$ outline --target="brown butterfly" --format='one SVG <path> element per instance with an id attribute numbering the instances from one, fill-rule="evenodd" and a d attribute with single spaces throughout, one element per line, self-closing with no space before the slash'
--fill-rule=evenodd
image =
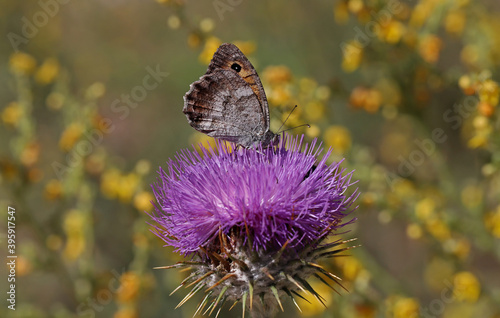
<path id="1" fill-rule="evenodd" d="M 235 143 L 246 148 L 252 148 L 261 143 L 264 148 L 279 140 L 278 135 L 270 131 L 269 108 L 263 87 L 256 71 L 244 54 L 235 45 L 226 43 L 220 46 L 214 54 L 206 73 L 197 81 L 191 84 L 189 91 L 185 94 L 183 111 L 187 118 L 190 125 L 197 130 L 210 136 Z"/>

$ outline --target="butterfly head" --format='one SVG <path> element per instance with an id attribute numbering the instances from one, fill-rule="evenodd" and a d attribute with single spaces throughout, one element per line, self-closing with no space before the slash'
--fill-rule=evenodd
<path id="1" fill-rule="evenodd" d="M 265 133 L 263 140 L 262 141 L 262 146 L 265 147 L 271 146 L 274 145 L 278 145 L 278 144 L 280 140 L 280 134 L 276 134 L 269 130 Z"/>

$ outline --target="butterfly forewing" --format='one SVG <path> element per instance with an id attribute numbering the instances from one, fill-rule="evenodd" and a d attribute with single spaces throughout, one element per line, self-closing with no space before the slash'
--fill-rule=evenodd
<path id="1" fill-rule="evenodd" d="M 233 70 L 247 83 L 258 98 L 262 113 L 265 119 L 267 127 L 269 127 L 269 110 L 266 96 L 260 79 L 254 67 L 242 52 L 234 44 L 226 43 L 220 46 L 214 54 L 207 70 L 207 74 L 219 69 Z"/>
<path id="2" fill-rule="evenodd" d="M 184 97 L 184 106 L 183 111 L 186 115 L 191 126 L 201 132 L 210 136 L 233 142 L 248 148 L 253 147 L 260 143 L 264 146 L 268 146 L 277 136 L 269 130 L 269 110 L 264 90 L 256 71 L 248 60 L 234 44 L 222 44 L 215 53 L 205 75 L 191 85 L 189 90 Z"/>

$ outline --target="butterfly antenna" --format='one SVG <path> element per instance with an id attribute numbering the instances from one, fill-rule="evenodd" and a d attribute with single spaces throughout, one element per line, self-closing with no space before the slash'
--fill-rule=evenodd
<path id="1" fill-rule="evenodd" d="M 305 126 L 308 126 L 306 127 L 310 128 L 312 127 L 308 124 L 304 124 L 294 127 L 286 129 L 278 133 L 284 132 L 298 128 Z"/>
<path id="2" fill-rule="evenodd" d="M 298 106 L 296 104 L 291 111 L 289 113 L 287 117 L 280 127 L 279 128 L 277 134 L 278 134 L 282 131 L 280 131 L 283 127 L 291 115 Z"/>
<path id="3" fill-rule="evenodd" d="M 276 134 L 297 128 L 301 127 L 306 126 L 309 128 L 310 128 L 310 125 L 308 124 L 304 124 L 291 128 L 286 129 L 282 131 L 281 130 L 293 112 L 293 111 L 299 106 L 295 105 L 288 115 L 287 117 L 278 130 L 278 132 Z"/>

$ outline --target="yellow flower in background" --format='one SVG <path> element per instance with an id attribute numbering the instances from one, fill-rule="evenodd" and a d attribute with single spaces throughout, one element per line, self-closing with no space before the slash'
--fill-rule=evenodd
<path id="1" fill-rule="evenodd" d="M 385 104 L 383 112 L 389 117 L 392 115 L 389 113 L 397 113 L 397 108 L 401 103 L 402 99 L 402 95 L 400 86 L 395 80 L 385 77 L 378 80 L 374 87 L 374 89 L 380 93 L 380 98 L 381 104 Z"/>
<path id="2" fill-rule="evenodd" d="M 475 130 L 479 132 L 480 131 L 487 131 L 491 130 L 491 126 L 489 121 L 486 117 L 478 115 L 473 118 L 472 124 Z"/>
<path id="3" fill-rule="evenodd" d="M 483 201 L 483 189 L 480 187 L 476 185 L 469 185 L 465 187 L 464 187 L 461 192 L 461 200 L 463 205 L 469 209 L 474 209 L 479 207 Z"/>
<path id="4" fill-rule="evenodd" d="M 140 159 L 136 164 L 134 168 L 137 173 L 138 174 L 142 176 L 143 176 L 149 173 L 151 169 L 151 162 L 145 159 Z"/>
<path id="5" fill-rule="evenodd" d="M 121 201 L 125 203 L 130 202 L 134 194 L 137 190 L 138 185 L 140 180 L 139 176 L 135 173 L 130 173 L 126 175 L 121 177 L 118 186 L 117 192 L 117 196 L 120 200 Z"/>
<path id="6" fill-rule="evenodd" d="M 35 73 L 34 77 L 37 82 L 41 84 L 48 84 L 52 83 L 59 73 L 60 66 L 57 60 L 53 58 L 50 58 L 45 60 Z"/>
<path id="7" fill-rule="evenodd" d="M 419 308 L 420 306 L 418 300 L 414 298 L 400 297 L 396 297 L 396 298 L 392 306 L 392 313 L 391 317 L 398 318 L 417 318 L 419 315 Z"/>
<path id="8" fill-rule="evenodd" d="M 334 17 L 335 22 L 342 25 L 347 23 L 349 19 L 349 13 L 347 3 L 344 1 L 336 1 L 333 9 Z"/>
<path id="9" fill-rule="evenodd" d="M 409 25 L 413 27 L 418 28 L 422 27 L 424 23 L 428 21 L 428 19 L 434 10 L 435 6 L 437 3 L 437 1 L 431 0 L 423 0 L 418 3 L 414 8 L 411 15 Z"/>
<path id="10" fill-rule="evenodd" d="M 440 53 L 442 46 L 442 41 L 439 37 L 435 35 L 430 34 L 425 36 L 420 40 L 418 49 L 421 56 L 426 62 L 431 63 L 436 63 L 439 58 Z"/>
<path id="11" fill-rule="evenodd" d="M 322 102 L 318 101 L 312 101 L 308 103 L 305 106 L 304 112 L 308 121 L 315 122 L 319 121 L 321 119 L 325 116 L 325 106 Z"/>
<path id="12" fill-rule="evenodd" d="M 467 144 L 469 148 L 477 148 L 486 147 L 488 144 L 490 136 L 493 130 L 493 128 L 490 122 L 487 117 L 479 115 L 472 120 L 472 125 L 474 129 L 473 136 L 469 140 Z"/>
<path id="13" fill-rule="evenodd" d="M 187 42 L 188 46 L 192 48 L 196 48 L 200 46 L 202 41 L 202 40 L 199 34 L 194 32 L 192 32 L 188 35 Z M 207 62 L 203 64 L 208 64 L 208 62 Z"/>
<path id="14" fill-rule="evenodd" d="M 62 185 L 60 181 L 56 179 L 51 179 L 45 186 L 44 195 L 47 200 L 55 200 L 60 198 L 62 194 Z"/>
<path id="15" fill-rule="evenodd" d="M 120 280 L 120 286 L 117 293 L 117 301 L 121 303 L 127 303 L 134 302 L 137 298 L 139 293 L 140 287 L 140 283 L 141 283 L 139 275 L 133 272 L 129 271 L 121 275 Z"/>
<path id="16" fill-rule="evenodd" d="M 323 139 L 327 147 L 332 147 L 334 152 L 338 154 L 343 154 L 349 150 L 351 146 L 351 136 L 349 131 L 345 127 L 333 125 L 327 128 L 323 135 Z"/>
<path id="17" fill-rule="evenodd" d="M 449 288 L 449 285 L 447 284 L 453 276 L 454 272 L 454 265 L 452 261 L 447 258 L 442 258 L 436 256 L 426 263 L 424 274 L 424 280 L 426 285 L 430 287 L 434 291 L 439 292 L 446 288 Z"/>
<path id="18" fill-rule="evenodd" d="M 381 92 L 376 89 L 361 87 L 361 86 L 353 89 L 350 96 L 349 101 L 352 106 L 356 108 L 361 108 L 370 113 L 374 113 L 378 111 L 382 103 L 382 96 Z"/>
<path id="19" fill-rule="evenodd" d="M 101 82 L 95 82 L 92 84 L 86 89 L 85 94 L 85 98 L 88 100 L 96 100 L 103 96 L 105 94 L 106 90 L 106 86 Z"/>
<path id="20" fill-rule="evenodd" d="M 276 87 L 272 87 L 268 92 L 268 101 L 271 107 L 272 106 L 283 106 L 286 104 L 290 104 L 290 103 L 292 96 L 291 90 L 289 85 L 281 85 Z"/>
<path id="21" fill-rule="evenodd" d="M 342 271 L 342 278 L 347 280 L 353 282 L 360 276 L 365 269 L 359 260 L 352 256 L 347 257 L 340 257 L 334 258 L 334 262 L 339 266 Z"/>
<path id="22" fill-rule="evenodd" d="M 485 227 L 491 232 L 494 237 L 499 238 L 500 238 L 500 205 L 495 209 L 497 210 L 487 213 L 484 219 Z"/>
<path id="23" fill-rule="evenodd" d="M 301 315 L 307 317 L 320 315 L 326 309 L 324 305 L 316 299 L 309 299 L 306 297 L 309 301 L 306 301 L 301 298 L 295 297 L 298 305 L 302 311 Z M 332 289 L 327 286 L 323 283 L 317 280 L 310 283 L 311 287 L 320 295 L 324 298 L 323 301 L 327 307 L 332 306 L 333 300 L 333 293 Z"/>
<path id="24" fill-rule="evenodd" d="M 404 24 L 396 20 L 391 20 L 390 22 L 382 24 L 377 24 L 376 32 L 379 39 L 388 43 L 393 44 L 398 43 L 404 35 L 406 28 Z"/>
<path id="25" fill-rule="evenodd" d="M 331 94 L 330 88 L 328 86 L 322 85 L 317 88 L 315 92 L 316 98 L 322 101 L 324 101 L 328 100 Z"/>
<path id="26" fill-rule="evenodd" d="M 102 194 L 110 199 L 113 199 L 117 197 L 117 193 L 121 179 L 121 175 L 119 171 L 116 169 L 110 169 L 108 170 L 107 170 L 102 174 L 100 186 Z"/>
<path id="27" fill-rule="evenodd" d="M 301 93 L 310 94 L 315 91 L 318 86 L 318 84 L 314 79 L 306 77 L 299 79 L 299 85 Z"/>
<path id="28" fill-rule="evenodd" d="M 63 253 L 64 256 L 67 260 L 72 261 L 76 260 L 85 250 L 86 244 L 84 237 L 84 229 L 86 226 L 86 219 L 83 213 L 78 210 L 74 209 L 69 211 L 66 215 L 64 219 L 63 226 L 64 231 L 67 237 L 67 241 Z"/>
<path id="29" fill-rule="evenodd" d="M 85 218 L 84 213 L 80 211 L 75 209 L 71 209 L 66 215 L 63 224 L 63 228 L 65 232 L 69 235 L 77 233 L 82 232 L 85 224 Z"/>
<path id="30" fill-rule="evenodd" d="M 215 145 L 216 139 L 205 134 L 196 131 L 191 134 L 191 135 L 189 139 L 189 144 L 190 144 L 194 145 L 199 154 L 201 155 L 202 153 L 199 146 L 201 144 L 205 147 L 215 147 Z M 229 142 L 224 141 L 229 150 L 232 150 L 231 145 Z"/>
<path id="31" fill-rule="evenodd" d="M 14 73 L 23 74 L 31 74 L 34 70 L 36 66 L 36 61 L 31 55 L 21 52 L 14 52 L 10 57 L 9 64 L 10 68 Z"/>
<path id="32" fill-rule="evenodd" d="M 454 277 L 453 283 L 453 294 L 456 299 L 460 301 L 469 302 L 473 303 L 477 301 L 480 295 L 481 291 L 481 287 L 479 281 L 473 273 L 466 271 L 457 273 Z"/>
<path id="33" fill-rule="evenodd" d="M 472 95 L 476 93 L 477 86 L 476 88 L 476 86 L 469 75 L 462 75 L 459 79 L 458 84 L 459 86 L 466 95 Z"/>
<path id="34" fill-rule="evenodd" d="M 486 117 L 492 117 L 494 114 L 496 109 L 495 109 L 496 107 L 486 102 L 480 101 L 477 106 L 478 111 L 480 115 L 482 115 Z"/>
<path id="35" fill-rule="evenodd" d="M 191 134 L 191 135 L 189 139 L 189 144 L 191 144 L 197 146 L 202 143 L 205 147 L 209 146 L 210 147 L 214 147 L 215 145 L 215 138 L 209 136 L 205 134 L 196 131 Z"/>
<path id="36" fill-rule="evenodd" d="M 412 223 L 407 226 L 406 231 L 407 236 L 412 239 L 418 239 L 422 237 L 423 233 L 423 231 L 420 225 L 415 223 Z"/>
<path id="37" fill-rule="evenodd" d="M 255 42 L 251 41 L 234 41 L 233 44 L 237 46 L 241 51 L 243 54 L 247 56 L 253 54 L 256 50 L 257 46 L 256 46 Z"/>
<path id="38" fill-rule="evenodd" d="M 317 125 L 311 124 L 310 127 L 305 130 L 306 135 L 311 138 L 317 138 L 321 134 L 321 130 L 320 129 Z"/>
<path id="39" fill-rule="evenodd" d="M 84 128 L 82 124 L 78 123 L 71 123 L 70 125 L 66 127 L 61 136 L 59 142 L 59 146 L 61 150 L 68 152 L 72 149 L 75 144 L 80 138 L 84 132 Z"/>
<path id="40" fill-rule="evenodd" d="M 463 48 L 460 55 L 461 59 L 465 64 L 475 66 L 478 62 L 480 58 L 480 54 L 481 48 L 473 44 L 468 44 L 463 47 Z"/>
<path id="41" fill-rule="evenodd" d="M 24 112 L 20 104 L 16 102 L 10 102 L 4 109 L 1 114 L 2 120 L 5 124 L 15 127 L 17 127 L 24 113 Z"/>
<path id="42" fill-rule="evenodd" d="M 97 151 L 89 155 L 85 160 L 85 169 L 89 174 L 94 175 L 100 175 L 104 169 L 106 164 L 106 156 L 104 152 L 100 150 L 102 150 L 102 148 L 98 148 Z"/>
<path id="43" fill-rule="evenodd" d="M 460 259 L 463 260 L 467 258 L 469 256 L 470 252 L 471 245 L 468 239 L 464 238 L 460 238 L 462 239 L 453 240 L 451 248 L 451 252 Z"/>
<path id="44" fill-rule="evenodd" d="M 423 221 L 425 221 L 435 217 L 435 214 L 436 204 L 434 200 L 430 198 L 424 198 L 417 202 L 415 206 L 415 214 L 417 218 Z"/>
<path id="45" fill-rule="evenodd" d="M 488 144 L 488 136 L 483 134 L 478 134 L 474 136 L 467 142 L 467 146 L 470 148 L 474 149 L 479 148 L 483 148 L 487 146 Z"/>
<path id="46" fill-rule="evenodd" d="M 499 101 L 499 96 L 500 92 L 498 83 L 490 79 L 487 79 L 480 85 L 478 94 L 481 101 L 489 104 L 493 106 L 494 106 L 498 105 Z"/>
<path id="47" fill-rule="evenodd" d="M 370 89 L 369 91 L 368 89 L 367 96 L 365 102 L 364 108 L 367 112 L 372 113 L 373 113 L 377 112 L 380 107 L 382 103 L 382 95 L 378 90 L 374 89 Z"/>
<path id="48" fill-rule="evenodd" d="M 137 193 L 134 197 L 133 203 L 135 208 L 140 211 L 149 211 L 151 210 L 153 206 L 151 202 L 154 198 L 152 194 L 150 192 L 144 191 L 140 191 L 142 192 Z"/>
<path id="49" fill-rule="evenodd" d="M 277 65 L 279 66 L 269 66 L 265 68 L 262 74 L 263 81 L 270 85 L 278 85 L 287 83 L 291 82 L 292 78 L 292 74 L 290 70 L 287 66 L 281 65 Z"/>
<path id="50" fill-rule="evenodd" d="M 16 274 L 22 277 L 28 275 L 32 270 L 32 264 L 30 260 L 26 257 L 22 255 L 19 255 L 16 261 Z"/>
<path id="51" fill-rule="evenodd" d="M 347 6 L 349 11 L 355 14 L 359 13 L 364 7 L 364 5 L 363 0 L 348 0 L 347 2 Z"/>
<path id="52" fill-rule="evenodd" d="M 393 188 L 395 194 L 402 199 L 407 200 L 413 200 L 413 199 L 417 194 L 417 190 L 414 183 L 410 180 L 404 179 L 401 178 L 394 183 Z"/>
<path id="53" fill-rule="evenodd" d="M 65 96 L 62 94 L 55 92 L 53 92 L 49 94 L 46 99 L 46 104 L 49 109 L 53 110 L 57 110 L 61 109 L 63 105 L 65 100 Z"/>
<path id="54" fill-rule="evenodd" d="M 113 318 L 137 318 L 140 316 L 139 315 L 136 308 L 135 307 L 131 307 L 127 306 L 123 308 L 120 308 L 113 316 Z M 159 2 L 167 2 L 170 0 L 156 0 Z"/>
<path id="55" fill-rule="evenodd" d="M 454 11 L 449 11 L 446 17 L 444 22 L 445 26 L 445 30 L 449 33 L 457 35 L 463 34 L 462 33 L 465 27 L 466 21 L 466 16 L 464 11 L 462 10 L 452 10 Z"/>
<path id="56" fill-rule="evenodd" d="M 437 239 L 441 241 L 445 241 L 451 238 L 451 232 L 447 224 L 440 219 L 436 218 L 432 218 L 426 221 L 426 228 L 429 232 L 432 235 Z"/>
<path id="57" fill-rule="evenodd" d="M 367 89 L 363 87 L 360 86 L 353 89 L 350 95 L 349 102 L 353 107 L 358 108 L 364 108 L 365 103 L 367 96 Z"/>
<path id="58" fill-rule="evenodd" d="M 21 163 L 26 166 L 28 167 L 32 166 L 37 163 L 39 158 L 40 152 L 40 144 L 37 142 L 29 142 L 25 147 L 21 153 L 20 158 Z"/>
<path id="59" fill-rule="evenodd" d="M 222 43 L 222 42 L 219 38 L 215 37 L 211 36 L 213 37 L 209 37 L 206 41 L 203 49 L 199 56 L 199 61 L 203 64 L 208 65 L 217 49 Z"/>
<path id="60" fill-rule="evenodd" d="M 209 33 L 210 32 L 214 29 L 215 25 L 215 22 L 210 18 L 205 18 L 200 21 L 200 30 L 205 33 Z"/>
<path id="61" fill-rule="evenodd" d="M 171 29 L 175 29 L 174 30 L 179 28 L 181 24 L 181 22 L 180 18 L 176 15 L 171 15 L 167 20 L 167 24 Z"/>
<path id="62" fill-rule="evenodd" d="M 356 70 L 359 66 L 362 60 L 363 55 L 363 51 L 362 46 L 358 41 L 353 40 L 342 46 L 343 59 L 342 60 L 342 69 L 346 72 L 352 72 Z"/>
<path id="63" fill-rule="evenodd" d="M 361 200 L 363 205 L 370 207 L 374 206 L 376 202 L 380 201 L 379 200 L 378 196 L 375 192 L 367 191 L 368 192 L 363 192 L 360 196 L 360 200 Z"/>

